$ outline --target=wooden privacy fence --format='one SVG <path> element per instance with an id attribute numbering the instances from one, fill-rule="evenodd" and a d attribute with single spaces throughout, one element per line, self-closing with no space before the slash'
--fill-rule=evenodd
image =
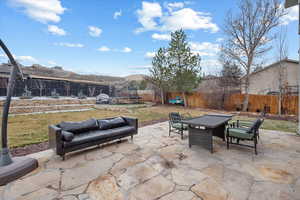
<path id="1" fill-rule="evenodd" d="M 187 104 L 189 107 L 208 108 L 212 108 L 216 109 L 216 108 L 228 110 L 241 110 L 244 97 L 244 94 L 232 94 L 224 95 L 217 93 L 210 93 L 210 94 L 194 92 L 195 93 L 190 93 L 186 95 L 187 99 Z M 249 103 L 248 112 L 262 112 L 265 108 L 268 113 L 274 114 L 278 114 L 278 96 L 272 95 L 254 95 L 250 94 L 249 97 Z M 298 96 L 284 96 L 282 103 L 282 114 L 297 115 L 299 106 L 298 101 Z M 182 97 L 181 93 L 172 92 L 167 94 L 167 101 L 178 96 Z"/>

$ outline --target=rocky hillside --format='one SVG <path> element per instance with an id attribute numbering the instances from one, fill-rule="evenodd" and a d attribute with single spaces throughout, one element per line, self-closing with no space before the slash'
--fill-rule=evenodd
<path id="1" fill-rule="evenodd" d="M 87 75 L 79 74 L 69 71 L 65 70 L 61 67 L 47 67 L 40 65 L 35 65 L 37 64 L 30 66 L 22 66 L 22 70 L 24 74 L 25 74 L 48 77 L 62 78 L 71 79 L 82 80 L 86 80 L 100 82 L 121 82 L 126 80 L 125 78 L 119 77 L 110 76 L 98 75 Z M 0 73 L 7 73 L 9 72 L 11 67 L 9 65 L 5 64 L 0 64 Z"/>
<path id="2" fill-rule="evenodd" d="M 125 77 L 126 80 L 129 81 L 141 81 L 145 79 L 146 75 L 140 74 L 133 74 L 135 75 L 130 75 Z"/>

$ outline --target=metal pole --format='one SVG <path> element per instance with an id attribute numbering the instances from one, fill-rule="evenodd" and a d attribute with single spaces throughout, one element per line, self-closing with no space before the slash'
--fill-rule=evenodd
<path id="1" fill-rule="evenodd" d="M 0 45 L 8 57 L 12 66 L 13 66 L 8 85 L 7 89 L 7 93 L 6 100 L 3 106 L 2 120 L 1 137 L 1 144 L 0 162 L 0 166 L 4 166 L 8 165 L 12 163 L 12 160 L 9 152 L 7 136 L 7 128 L 9 109 L 12 95 L 13 95 L 14 88 L 17 76 L 20 74 L 22 75 L 21 71 L 17 63 L 11 54 L 8 49 L 2 41 L 0 38 Z"/>

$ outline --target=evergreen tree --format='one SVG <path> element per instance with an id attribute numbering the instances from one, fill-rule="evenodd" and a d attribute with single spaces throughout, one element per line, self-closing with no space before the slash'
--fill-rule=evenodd
<path id="1" fill-rule="evenodd" d="M 197 88 L 200 82 L 200 74 L 201 70 L 200 63 L 201 59 L 199 55 L 192 53 L 187 41 L 187 37 L 184 31 L 181 29 L 171 33 L 171 40 L 169 44 L 168 52 L 169 68 L 172 74 L 172 79 L 171 77 L 172 84 L 172 88 L 174 91 L 181 92 L 184 99 L 184 105 L 187 106 L 186 95 L 187 92 L 191 92 L 193 89 Z"/>
<path id="2" fill-rule="evenodd" d="M 161 103 L 164 104 L 165 102 L 165 92 L 167 92 L 169 88 L 170 84 L 170 77 L 171 79 L 170 69 L 168 65 L 168 61 L 167 50 L 164 48 L 160 48 L 157 52 L 153 58 L 152 63 L 152 67 L 150 70 L 150 75 L 148 79 L 148 80 L 158 88 L 159 88 L 161 96 Z"/>
<path id="3" fill-rule="evenodd" d="M 223 67 L 221 73 L 221 82 L 222 87 L 235 87 L 240 86 L 240 79 L 243 74 L 242 71 L 239 66 L 234 63 L 232 63 L 228 61 L 225 61 L 227 62 L 223 63 Z"/>

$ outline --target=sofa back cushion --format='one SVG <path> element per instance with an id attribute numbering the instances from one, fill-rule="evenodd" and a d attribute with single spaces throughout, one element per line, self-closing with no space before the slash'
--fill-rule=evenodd
<path id="1" fill-rule="evenodd" d="M 87 120 L 78 122 L 61 122 L 59 125 L 60 128 L 64 131 L 68 131 L 76 134 L 77 133 L 81 133 L 86 131 L 98 129 L 98 124 L 96 119 L 91 119 Z"/>
<path id="2" fill-rule="evenodd" d="M 117 118 L 109 119 L 100 119 L 96 121 L 98 121 L 99 129 L 102 130 L 110 129 L 115 128 L 121 127 L 129 124 L 121 117 L 115 117 Z"/>

